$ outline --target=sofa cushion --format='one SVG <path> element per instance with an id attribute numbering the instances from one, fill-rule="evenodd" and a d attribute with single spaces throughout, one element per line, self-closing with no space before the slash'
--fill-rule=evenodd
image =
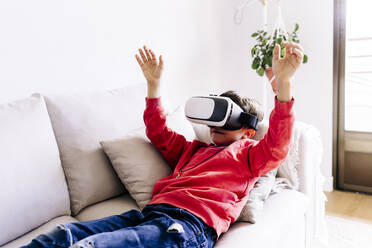
<path id="1" fill-rule="evenodd" d="M 35 95 L 27 99 L 21 100 L 0 106 L 0 178 L 1 184 L 0 197 L 1 201 L 0 208 L 0 224 L 1 228 L 0 245 L 14 239 L 23 234 L 55 217 L 70 214 L 70 205 L 66 182 L 59 157 L 58 149 L 44 100 L 40 95 Z"/>
<path id="2" fill-rule="evenodd" d="M 6 245 L 2 246 L 2 248 L 17 248 L 28 244 L 36 237 L 41 234 L 47 233 L 48 232 L 55 228 L 57 225 L 62 224 L 74 222 L 78 221 L 76 219 L 70 216 L 61 216 L 51 220 L 39 227 L 13 241 L 6 244 Z"/>
<path id="3" fill-rule="evenodd" d="M 129 131 L 143 127 L 143 113 L 145 105 L 145 97 L 146 89 L 144 84 L 137 84 L 135 85 L 130 85 L 120 89 L 71 95 L 50 95 L 46 96 L 46 100 L 48 111 L 50 116 L 60 152 L 61 159 L 68 185 L 71 202 L 71 208 L 74 216 L 78 213 L 81 209 L 91 204 L 108 199 L 123 193 L 125 189 L 112 168 L 99 143 L 100 140 L 116 139 L 122 137 Z"/>
<path id="4" fill-rule="evenodd" d="M 249 193 L 248 200 L 241 213 L 237 221 L 246 221 L 252 223 L 256 223 L 262 213 L 265 200 L 269 197 L 271 191 L 275 183 L 277 168 L 260 177 L 255 184 L 253 188 Z"/>
<path id="5" fill-rule="evenodd" d="M 123 213 L 132 209 L 139 209 L 134 199 L 130 197 L 131 196 L 128 193 L 106 200 L 89 206 L 83 209 L 75 218 L 81 221 L 85 221 L 103 218 L 108 216 L 115 215 Z"/>
<path id="6" fill-rule="evenodd" d="M 267 248 L 276 247 L 304 247 L 305 223 L 305 214 L 308 208 L 309 202 L 308 198 L 303 193 L 293 190 L 286 189 L 278 193 L 272 194 L 265 202 L 262 215 L 260 216 L 260 220 L 254 224 L 243 222 L 236 222 L 232 224 L 228 232 L 224 233 L 219 239 L 216 244 L 216 248 L 222 247 L 227 248 L 246 247 L 247 243 L 251 247 L 263 247 Z M 287 246 L 287 243 L 283 239 L 289 235 L 290 239 L 297 240 L 299 234 L 301 238 L 297 241 L 302 245 L 297 244 L 296 246 Z"/>
<path id="7" fill-rule="evenodd" d="M 152 198 L 152 193 L 155 183 L 159 180 L 167 176 L 171 173 L 171 168 L 163 158 L 160 153 L 150 142 L 147 138 L 145 132 L 145 127 L 138 130 L 127 135 L 125 138 L 111 141 L 102 141 L 101 144 L 105 152 L 110 159 L 113 166 L 119 177 L 132 197 L 135 199 L 140 209 L 144 208 L 146 204 L 150 202 Z M 167 116 L 167 126 L 174 131 L 182 135 L 188 140 L 192 140 L 195 138 L 195 134 L 191 125 L 185 118 L 183 108 L 178 108 L 175 112 Z"/>

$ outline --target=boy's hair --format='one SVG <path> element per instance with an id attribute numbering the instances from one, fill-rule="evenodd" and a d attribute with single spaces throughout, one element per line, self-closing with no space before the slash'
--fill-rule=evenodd
<path id="1" fill-rule="evenodd" d="M 240 106 L 245 112 L 256 116 L 257 117 L 259 122 L 263 121 L 264 115 L 264 111 L 260 103 L 256 100 L 252 98 L 242 97 L 237 93 L 234 91 L 230 90 L 223 93 L 220 96 L 228 97 L 234 102 Z"/>

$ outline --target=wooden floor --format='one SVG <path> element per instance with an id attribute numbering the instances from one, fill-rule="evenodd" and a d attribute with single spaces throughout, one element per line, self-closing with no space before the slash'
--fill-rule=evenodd
<path id="1" fill-rule="evenodd" d="M 372 223 L 372 195 L 362 193 L 348 192 L 336 190 L 330 192 L 325 192 L 327 196 L 328 200 L 326 203 L 326 214 L 328 215 L 337 216 L 341 217 L 360 221 L 368 223 Z"/>

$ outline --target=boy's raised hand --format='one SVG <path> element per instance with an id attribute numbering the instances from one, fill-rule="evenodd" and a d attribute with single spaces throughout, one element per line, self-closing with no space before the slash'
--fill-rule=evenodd
<path id="1" fill-rule="evenodd" d="M 282 42 L 282 45 L 286 48 L 286 52 L 283 58 L 280 57 L 280 48 L 279 44 L 276 44 L 273 53 L 272 67 L 276 80 L 288 80 L 292 78 L 296 71 L 300 66 L 302 62 L 304 54 L 303 48 L 298 44 L 291 42 Z"/>
<path id="2" fill-rule="evenodd" d="M 277 93 L 277 97 L 279 101 L 290 101 L 292 98 L 292 93 L 291 80 L 295 73 L 302 63 L 304 54 L 303 49 L 300 45 L 292 42 L 282 42 L 282 45 L 286 48 L 284 57 L 281 59 L 280 52 L 280 48 L 279 44 L 276 44 L 273 53 L 272 67 L 272 71 L 275 77 L 275 80 L 272 84 L 274 93 Z M 266 74 L 270 79 L 272 76 L 268 70 Z"/>
<path id="3" fill-rule="evenodd" d="M 161 76 L 163 69 L 163 62 L 162 55 L 159 56 L 159 62 L 157 59 L 155 54 L 152 50 L 148 50 L 146 46 L 144 46 L 142 51 L 141 47 L 139 50 L 140 57 L 136 54 L 135 56 L 138 62 L 147 81 L 148 87 L 148 97 L 150 98 L 159 97 L 160 95 L 160 82 Z"/>

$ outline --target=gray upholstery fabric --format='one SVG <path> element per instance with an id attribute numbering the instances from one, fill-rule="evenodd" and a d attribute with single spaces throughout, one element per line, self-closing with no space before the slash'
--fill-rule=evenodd
<path id="1" fill-rule="evenodd" d="M 120 214 L 124 212 L 128 211 L 132 209 L 139 209 L 134 199 L 132 199 L 128 193 L 113 198 L 108 200 L 91 205 L 83 209 L 75 218 L 81 221 L 85 221 L 103 218 L 108 216 Z"/>
<path id="2" fill-rule="evenodd" d="M 66 215 L 70 214 L 70 205 L 66 182 L 60 160 L 57 146 L 44 100 L 40 95 L 35 95 L 27 99 L 21 100 L 0 106 L 0 180 L 1 184 L 0 197 L 1 201 L 0 208 L 0 224 L 1 228 L 0 241 L 0 245 L 10 241 L 57 216 Z"/>
<path id="3" fill-rule="evenodd" d="M 107 91 L 91 92 L 83 94 L 67 95 L 50 95 L 46 96 L 46 100 L 48 111 L 50 116 L 60 152 L 61 159 L 68 185 L 71 202 L 71 210 L 75 216 L 81 209 L 97 202 L 122 194 L 125 190 L 110 164 L 101 147 L 99 141 L 103 140 L 116 139 L 124 136 L 127 132 L 144 126 L 142 117 L 145 105 L 145 97 L 146 89 L 144 84 L 135 84 L 119 89 Z"/>
<path id="4" fill-rule="evenodd" d="M 43 234 L 50 231 L 58 225 L 77 221 L 76 219 L 70 216 L 61 216 L 54 219 L 53 219 L 39 227 L 25 234 L 21 237 L 17 239 L 10 242 L 3 246 L 0 247 L 2 248 L 17 248 L 28 244 L 36 237 L 41 234 Z"/>

